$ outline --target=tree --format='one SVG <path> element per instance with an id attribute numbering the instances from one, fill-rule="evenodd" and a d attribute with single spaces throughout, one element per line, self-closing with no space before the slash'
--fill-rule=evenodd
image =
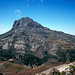
<path id="1" fill-rule="evenodd" d="M 0 75 L 3 75 L 3 73 L 0 73 Z"/>
<path id="2" fill-rule="evenodd" d="M 66 75 L 66 72 L 62 71 L 61 75 Z"/>
<path id="3" fill-rule="evenodd" d="M 51 75 L 60 75 L 60 72 L 55 68 L 53 68 L 51 72 Z"/>
<path id="4" fill-rule="evenodd" d="M 40 74 L 43 75 L 47 75 L 44 73 Z"/>
<path id="5" fill-rule="evenodd" d="M 75 71 L 75 66 L 74 65 L 70 65 L 69 70 L 71 71 Z"/>
<path id="6" fill-rule="evenodd" d="M 73 74 L 75 70 L 75 66 L 74 65 L 70 65 L 69 69 L 71 74 L 72 75 L 73 75 Z"/>

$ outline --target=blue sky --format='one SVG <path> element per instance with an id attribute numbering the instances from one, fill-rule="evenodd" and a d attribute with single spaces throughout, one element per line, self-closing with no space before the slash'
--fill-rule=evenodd
<path id="1" fill-rule="evenodd" d="M 44 26 L 49 28 L 53 30 L 62 31 L 66 33 L 75 35 L 75 0 L 0 0 L 0 34 L 2 34 L 10 30 L 11 29 L 14 22 L 14 21 L 19 19 L 23 17 L 29 17 L 38 22 Z"/>

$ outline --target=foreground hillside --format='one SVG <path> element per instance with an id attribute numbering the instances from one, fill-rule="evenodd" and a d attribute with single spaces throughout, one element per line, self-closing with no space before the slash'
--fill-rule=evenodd
<path id="1" fill-rule="evenodd" d="M 25 64 L 19 65 L 21 64 L 16 64 L 6 61 L 4 62 L 0 62 L 0 75 L 2 74 L 3 75 L 53 75 L 53 73 L 56 73 L 56 75 L 60 75 L 61 72 L 61 75 L 66 75 L 71 74 L 72 75 L 73 72 L 73 75 L 75 74 L 75 62 L 70 63 L 66 64 L 59 65 L 55 66 L 57 65 L 46 65 L 44 64 L 36 68 L 32 68 L 29 66 L 23 65 Z M 73 66 L 72 67 L 72 65 L 73 65 Z"/>
<path id="2" fill-rule="evenodd" d="M 22 65 L 13 63 L 6 61 L 1 62 L 0 60 L 0 75 L 1 75 L 2 72 L 3 75 L 7 75 L 11 73 L 12 75 L 12 73 L 16 73 L 20 71 L 25 70 L 31 69 L 32 68 L 25 66 L 27 65 Z"/>
<path id="3" fill-rule="evenodd" d="M 22 64 L 17 64 L 9 62 L 10 61 L 6 61 L 4 62 L 0 62 L 0 75 L 2 74 L 5 75 L 34 75 L 32 74 L 36 75 L 34 74 L 39 73 L 50 68 L 51 67 L 55 66 L 53 65 L 42 65 L 36 68 L 32 68 L 29 66 L 27 66 L 23 64 L 21 65 Z"/>
<path id="4" fill-rule="evenodd" d="M 13 62 L 20 64 L 24 63 L 26 65 L 30 65 L 32 68 L 34 65 L 38 66 L 44 64 L 42 63 L 53 64 L 66 63 L 70 62 L 75 61 L 75 36 L 73 35 L 66 34 L 62 32 L 56 31 L 51 30 L 45 27 L 44 27 L 40 24 L 27 17 L 26 18 L 22 18 L 19 20 L 15 20 L 15 21 L 11 30 L 4 34 L 0 35 L 0 60 L 2 61 L 6 61 L 10 59 L 13 59 Z"/>

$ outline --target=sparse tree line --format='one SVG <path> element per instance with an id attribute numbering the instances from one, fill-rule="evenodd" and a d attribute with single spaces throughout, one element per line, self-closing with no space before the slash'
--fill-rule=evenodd
<path id="1" fill-rule="evenodd" d="M 27 53 L 23 56 L 20 55 L 19 57 L 22 61 L 22 62 L 28 66 L 32 67 L 32 69 L 35 65 L 36 67 L 42 64 L 48 60 L 47 57 L 42 58 L 42 59 L 30 54 L 27 54 Z"/>
<path id="2" fill-rule="evenodd" d="M 8 50 L 3 50 L 0 46 L 0 61 L 7 61 L 9 59 L 15 58 L 15 54 L 14 49 L 11 49 L 11 48 Z"/>
<path id="3" fill-rule="evenodd" d="M 17 59 L 16 56 L 15 49 L 13 48 L 8 49 L 10 50 L 3 50 L 0 46 L 0 61 L 6 61 L 10 59 L 14 59 L 16 60 L 12 62 L 16 63 L 15 62 L 22 64 L 22 63 L 26 65 L 31 67 L 36 66 L 36 67 L 46 62 L 47 62 L 48 58 L 46 57 L 42 58 L 42 59 L 35 56 L 31 54 L 27 53 L 26 53 L 23 55 L 19 55 Z"/>

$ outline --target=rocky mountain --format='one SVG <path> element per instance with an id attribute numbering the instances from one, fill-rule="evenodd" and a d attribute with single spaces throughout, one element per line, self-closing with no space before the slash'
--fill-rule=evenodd
<path id="1" fill-rule="evenodd" d="M 23 56 L 26 54 L 29 54 L 35 56 L 33 57 L 38 57 L 38 59 L 41 58 L 39 59 L 44 59 L 46 57 L 47 60 L 48 58 L 47 62 L 49 60 L 51 62 L 56 62 L 61 61 L 59 62 L 74 61 L 75 59 L 75 36 L 73 35 L 66 34 L 62 32 L 58 31 L 54 31 L 49 29 L 49 28 L 44 27 L 40 24 L 36 22 L 30 18 L 26 17 L 27 18 L 22 18 L 19 20 L 15 20 L 15 21 L 11 30 L 6 33 L 5 33 L 1 35 L 0 36 L 0 53 L 3 52 L 9 51 L 7 52 L 12 53 L 13 52 L 16 58 L 20 58 L 18 57 Z M 13 58 L 12 56 L 9 58 Z M 7 54 L 8 57 L 8 53 Z M 3 54 L 2 56 L 4 56 Z M 21 58 L 22 60 L 22 57 Z"/>

